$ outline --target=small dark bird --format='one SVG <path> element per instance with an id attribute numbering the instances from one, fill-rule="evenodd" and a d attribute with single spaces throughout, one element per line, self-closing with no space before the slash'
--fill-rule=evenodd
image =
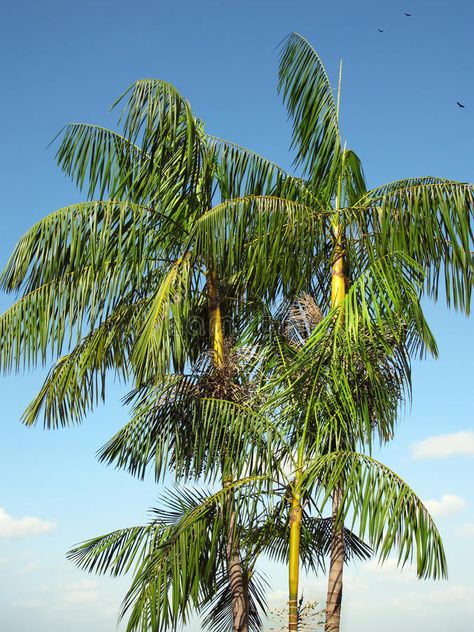
<path id="1" fill-rule="evenodd" d="M 456 100 L 457 105 L 461 108 L 465 108 L 465 106 L 461 103 L 457 101 Z"/>
<path id="2" fill-rule="evenodd" d="M 405 11 L 404 15 L 408 17 L 410 17 L 413 15 L 409 13 L 407 13 Z"/>
<path id="3" fill-rule="evenodd" d="M 385 32 L 381 29 L 378 29 L 377 28 L 378 32 L 382 33 Z"/>

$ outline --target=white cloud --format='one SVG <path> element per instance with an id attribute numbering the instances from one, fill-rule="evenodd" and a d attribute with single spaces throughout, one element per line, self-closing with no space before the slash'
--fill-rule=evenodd
<path id="1" fill-rule="evenodd" d="M 376 558 L 374 558 L 365 563 L 361 568 L 369 573 L 374 579 L 378 574 L 381 580 L 386 581 L 393 581 L 398 583 L 403 582 L 403 583 L 416 581 L 416 572 L 414 567 L 410 565 L 403 567 L 398 562 L 397 558 L 393 557 L 389 557 L 382 563 Z"/>
<path id="2" fill-rule="evenodd" d="M 381 564 L 378 559 L 372 559 L 365 564 L 364 568 L 370 572 L 375 573 L 381 573 L 386 574 L 395 570 L 399 571 L 398 563 L 396 558 L 389 557 Z"/>
<path id="3" fill-rule="evenodd" d="M 463 606 L 469 610 L 473 610 L 474 606 L 474 586 L 469 586 L 457 584 L 445 587 L 441 589 L 434 590 L 430 592 L 429 597 L 430 601 L 435 604 L 451 605 L 456 607 Z"/>
<path id="4" fill-rule="evenodd" d="M 39 562 L 33 561 L 27 564 L 22 568 L 19 570 L 20 574 L 27 574 L 32 573 L 38 570 L 40 566 Z"/>
<path id="5" fill-rule="evenodd" d="M 98 597 L 97 592 L 97 582 L 90 580 L 83 580 L 67 586 L 62 601 L 65 604 L 77 604 L 92 603 L 96 601 Z"/>
<path id="6" fill-rule="evenodd" d="M 288 600 L 288 596 L 287 591 L 281 589 L 277 589 L 268 593 L 267 598 L 268 603 L 272 606 L 276 604 L 280 605 L 284 603 Z"/>
<path id="7" fill-rule="evenodd" d="M 4 508 L 0 507 L 0 538 L 18 538 L 47 533 L 53 530 L 58 526 L 55 522 L 46 521 L 34 516 L 25 516 L 21 518 L 15 518 L 8 514 Z"/>
<path id="8" fill-rule="evenodd" d="M 41 607 L 45 604 L 44 600 L 40 597 L 34 597 L 34 598 L 19 600 L 12 602 L 12 605 L 20 608 L 29 609 Z"/>
<path id="9" fill-rule="evenodd" d="M 465 523 L 458 528 L 456 532 L 461 536 L 474 537 L 474 523 Z"/>
<path id="10" fill-rule="evenodd" d="M 455 495 L 447 494 L 442 496 L 440 500 L 430 500 L 424 501 L 424 504 L 432 516 L 440 517 L 444 517 L 452 515 L 463 509 L 466 505 L 466 501 L 462 498 Z"/>
<path id="11" fill-rule="evenodd" d="M 474 431 L 470 430 L 450 434 L 440 435 L 428 438 L 412 446 L 412 454 L 415 459 L 423 459 L 430 458 L 439 459 L 457 455 L 474 455 Z"/>

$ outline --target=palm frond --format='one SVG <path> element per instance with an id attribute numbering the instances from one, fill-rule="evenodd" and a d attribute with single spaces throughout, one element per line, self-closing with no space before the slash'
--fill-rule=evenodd
<path id="1" fill-rule="evenodd" d="M 128 400 L 134 402 L 131 419 L 113 436 L 99 452 L 99 460 L 126 470 L 134 476 L 143 479 L 149 465 L 153 466 L 155 478 L 158 482 L 170 467 L 176 470 L 177 475 L 185 475 L 192 470 L 192 457 L 197 439 L 194 435 L 195 427 L 196 398 L 199 391 L 197 375 L 179 375 L 168 376 L 158 385 L 153 384 L 130 393 Z M 198 427 L 199 437 L 203 437 Z"/>
<path id="2" fill-rule="evenodd" d="M 471 250 L 474 236 L 474 187 L 469 184 L 426 178 L 418 180 L 401 181 L 368 192 L 356 205 L 355 218 L 361 235 L 365 237 L 365 246 L 371 256 L 380 256 L 389 251 L 398 251 L 410 257 L 425 270 L 427 293 L 437 300 L 439 294 L 439 281 L 444 275 L 444 286 L 447 304 L 469 313 L 473 281 L 474 261 Z"/>
<path id="3" fill-rule="evenodd" d="M 89 266 L 93 270 L 100 270 L 104 265 L 126 270 L 133 266 L 137 271 L 143 272 L 160 262 L 160 258 L 168 259 L 168 249 L 176 225 L 155 209 L 126 202 L 118 202 L 111 200 L 80 203 L 59 209 L 41 220 L 25 233 L 16 246 L 0 278 L 1 288 L 9 291 L 23 289 L 27 292 L 69 273 L 83 273 L 83 268 Z"/>
<path id="4" fill-rule="evenodd" d="M 167 534 L 167 527 L 156 522 L 145 526 L 137 526 L 119 530 L 93 538 L 77 545 L 67 553 L 67 558 L 79 568 L 91 573 L 102 574 L 109 573 L 113 576 L 125 574 L 135 567 L 139 567 L 150 553 L 156 548 Z"/>
<path id="5" fill-rule="evenodd" d="M 343 176 L 343 180 L 345 192 L 345 197 L 349 206 L 356 204 L 361 197 L 365 195 L 367 191 L 366 186 L 364 173 L 361 161 L 355 152 L 351 150 L 344 150 L 344 155 L 342 163 L 344 172 Z"/>
<path id="6" fill-rule="evenodd" d="M 42 416 L 46 428 L 55 428 L 81 422 L 86 414 L 94 408 L 101 401 L 105 401 L 106 378 L 109 370 L 122 379 L 127 379 L 129 372 L 129 357 L 135 320 L 140 319 L 141 304 L 130 304 L 115 310 L 107 319 L 94 329 L 68 354 L 59 359 L 49 373 L 41 389 L 22 415 L 22 422 L 29 426 L 34 425 Z"/>
<path id="7" fill-rule="evenodd" d="M 296 149 L 296 164 L 302 166 L 304 171 L 316 189 L 322 186 L 329 176 L 335 162 L 340 159 L 341 151 L 337 108 L 332 89 L 324 67 L 320 58 L 308 42 L 299 34 L 293 33 L 285 39 L 280 56 L 279 87 L 289 115 L 293 121 L 292 147 Z"/>
<path id="8" fill-rule="evenodd" d="M 168 512 L 159 511 L 155 513 L 161 522 L 173 523 L 162 542 L 146 559 L 135 575 L 132 585 L 123 602 L 122 617 L 129 613 L 127 629 L 131 631 L 147 629 L 157 632 L 187 621 L 192 607 L 199 608 L 203 602 L 209 603 L 216 592 L 216 578 L 223 573 L 224 543 L 222 537 L 226 516 L 223 510 L 225 500 L 230 494 L 234 494 L 249 486 L 258 486 L 266 477 L 249 477 L 232 483 L 224 488 L 210 495 L 187 489 L 181 489 L 178 498 L 174 494 L 170 499 L 171 508 Z M 251 502 L 251 494 L 240 496 L 247 505 Z"/>
<path id="9" fill-rule="evenodd" d="M 284 199 L 271 196 L 250 196 L 223 202 L 206 213 L 195 223 L 192 236 L 197 252 L 206 254 L 213 268 L 221 279 L 233 278 L 249 295 L 274 300 L 281 291 L 286 295 L 298 292 L 301 286 L 308 285 L 312 276 L 315 252 L 320 252 L 319 244 L 326 243 L 328 235 L 327 216 L 325 212 Z M 298 269 L 298 275 L 293 274 Z"/>
<path id="10" fill-rule="evenodd" d="M 140 147 L 136 145 L 119 133 L 97 125 L 81 123 L 70 123 L 63 128 L 56 138 L 60 137 L 61 141 L 56 154 L 56 159 L 59 166 L 63 171 L 81 190 L 86 186 L 89 199 L 97 198 L 102 199 L 107 197 L 118 198 L 130 191 L 142 165 L 148 161 L 150 157 L 143 153 Z"/>
<path id="11" fill-rule="evenodd" d="M 151 378 L 157 379 L 171 371 L 174 362 L 178 371 L 183 370 L 189 351 L 184 343 L 189 333 L 187 329 L 191 303 L 197 289 L 197 282 L 194 273 L 190 254 L 186 254 L 172 265 L 164 276 L 150 301 L 148 312 L 145 316 L 143 324 L 135 342 L 131 359 L 138 384 L 146 382 Z"/>
<path id="12" fill-rule="evenodd" d="M 314 489 L 323 507 L 335 488 L 342 486 L 343 497 L 340 511 L 337 520 L 342 522 L 352 517 L 352 529 L 356 528 L 361 539 L 367 538 L 370 545 L 379 556 L 381 561 L 385 560 L 394 549 L 398 549 L 398 561 L 401 566 L 415 557 L 418 578 L 438 578 L 447 576 L 447 564 L 440 535 L 429 513 L 421 501 L 401 478 L 386 466 L 369 456 L 352 452 L 337 451 L 320 457 L 309 464 L 303 476 L 305 489 Z"/>

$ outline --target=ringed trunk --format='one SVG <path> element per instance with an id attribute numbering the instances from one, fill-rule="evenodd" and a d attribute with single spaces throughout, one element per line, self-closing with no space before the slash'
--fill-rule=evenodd
<path id="1" fill-rule="evenodd" d="M 290 521 L 289 563 L 289 599 L 288 604 L 289 624 L 288 628 L 290 632 L 297 632 L 298 628 L 298 603 L 299 581 L 300 545 L 302 511 L 301 502 L 301 488 L 300 477 L 298 473 L 292 495 Z"/>
<path id="2" fill-rule="evenodd" d="M 333 525 L 331 548 L 331 552 L 326 605 L 326 617 L 325 632 L 339 632 L 340 626 L 343 585 L 343 572 L 345 552 L 344 549 L 344 534 L 342 526 L 335 527 L 336 519 L 340 508 L 342 493 L 340 489 L 336 489 L 333 499 L 332 515 Z"/>
<path id="3" fill-rule="evenodd" d="M 334 493 L 332 507 L 332 528 L 331 551 L 326 604 L 326 615 L 325 632 L 339 632 L 341 612 L 343 585 L 343 572 L 345 552 L 344 547 L 344 529 L 343 525 L 336 526 L 336 518 L 340 510 L 343 495 L 342 488 L 338 487 Z M 335 248 L 332 270 L 331 303 L 333 307 L 340 305 L 344 299 L 346 292 L 344 269 L 344 256 L 342 230 L 338 222 L 334 224 Z M 343 318 L 341 313 L 338 317 Z"/>
<path id="4" fill-rule="evenodd" d="M 226 533 L 226 561 L 232 602 L 233 622 L 233 632 L 248 632 L 248 590 L 244 579 L 238 541 L 236 535 L 236 512 L 234 506 L 233 494 L 230 489 L 228 499 L 226 503 L 226 514 L 229 518 Z M 216 275 L 212 270 L 207 273 L 210 333 L 214 362 L 216 367 L 222 367 L 224 363 L 224 339 L 221 313 Z M 223 484 L 224 488 L 232 484 L 232 473 L 227 471 L 224 463 L 223 468 Z"/>

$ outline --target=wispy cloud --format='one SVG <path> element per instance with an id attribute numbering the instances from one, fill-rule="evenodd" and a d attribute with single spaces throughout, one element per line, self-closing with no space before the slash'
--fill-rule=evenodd
<path id="1" fill-rule="evenodd" d="M 12 602 L 13 606 L 25 609 L 39 608 L 45 605 L 45 600 L 40 597 L 34 597 L 32 598 L 22 599 Z"/>
<path id="2" fill-rule="evenodd" d="M 449 605 L 451 606 L 462 607 L 470 611 L 474 611 L 474 586 L 470 586 L 458 584 L 431 591 L 429 596 L 431 603 Z"/>
<path id="3" fill-rule="evenodd" d="M 27 574 L 35 572 L 40 568 L 39 562 L 33 561 L 27 564 L 20 569 L 19 572 L 21 574 Z"/>
<path id="4" fill-rule="evenodd" d="M 77 604 L 92 603 L 96 601 L 98 597 L 97 590 L 97 582 L 90 580 L 81 580 L 83 581 L 76 582 L 66 587 L 62 600 L 63 604 Z"/>
<path id="5" fill-rule="evenodd" d="M 456 532 L 461 536 L 474 537 L 474 523 L 465 523 L 458 528 Z"/>
<path id="6" fill-rule="evenodd" d="M 426 500 L 424 503 L 428 510 L 433 516 L 440 517 L 446 517 L 454 514 L 463 509 L 466 505 L 466 501 L 462 498 L 455 495 L 447 494 L 442 496 L 440 500 Z"/>
<path id="7" fill-rule="evenodd" d="M 458 455 L 474 455 L 474 431 L 468 430 L 455 433 L 433 436 L 413 445 L 412 450 L 413 457 L 416 459 L 428 459 L 426 458 L 440 459 Z"/>
<path id="8" fill-rule="evenodd" d="M 26 516 L 19 518 L 15 518 L 7 513 L 4 508 L 0 507 L 0 538 L 19 538 L 47 533 L 53 531 L 57 526 L 56 522 L 41 520 L 43 519 L 33 516 Z"/>

